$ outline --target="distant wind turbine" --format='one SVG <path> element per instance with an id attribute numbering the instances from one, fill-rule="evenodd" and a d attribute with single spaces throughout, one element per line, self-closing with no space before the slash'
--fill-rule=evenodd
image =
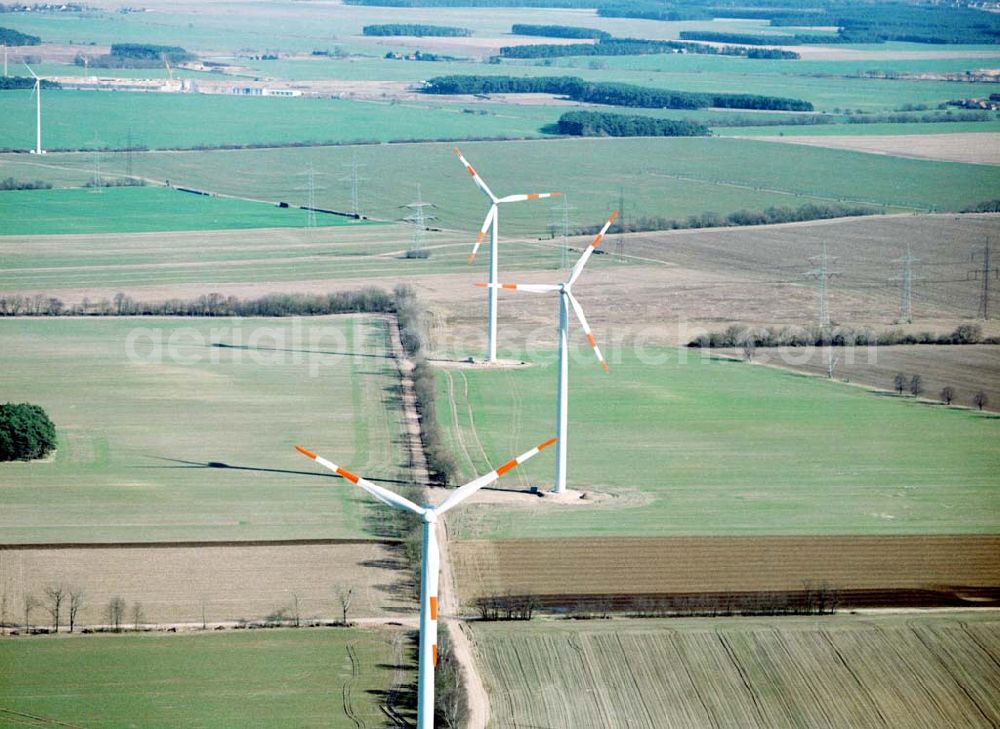
<path id="1" fill-rule="evenodd" d="M 438 506 L 420 506 L 400 495 L 362 478 L 300 446 L 295 446 L 299 452 L 358 486 L 389 507 L 415 514 L 422 518 L 423 526 L 420 608 L 420 627 L 418 657 L 418 729 L 433 729 L 434 711 L 434 672 L 438 657 L 437 636 L 438 603 L 439 552 L 435 526 L 439 517 L 465 500 L 480 489 L 490 484 L 554 443 L 556 439 L 550 439 L 485 475 L 478 477 L 455 490 Z"/>
<path id="2" fill-rule="evenodd" d="M 35 82 L 32 93 L 36 96 L 36 146 L 32 153 L 41 155 L 46 153 L 42 148 L 41 115 L 41 102 L 40 98 L 41 84 L 41 80 L 25 62 L 26 67 L 34 78 Z"/>
<path id="3" fill-rule="evenodd" d="M 572 287 L 581 274 L 589 258 L 601 243 L 608 230 L 618 216 L 618 211 L 614 211 L 596 236 L 584 251 L 564 282 L 559 284 L 527 284 L 497 283 L 475 284 L 480 287 L 487 287 L 494 291 L 501 289 L 521 290 L 533 293 L 558 292 L 560 296 L 558 388 L 556 417 L 557 421 L 557 451 L 554 493 L 564 493 L 566 486 L 568 439 L 568 310 L 571 306 L 602 368 L 608 373 L 608 367 L 588 324 L 581 306 L 572 293 Z"/>
<path id="4" fill-rule="evenodd" d="M 498 267 L 499 205 L 506 203 L 542 199 L 560 196 L 560 192 L 515 194 L 497 198 L 456 146 L 455 152 L 478 187 L 489 198 L 491 205 L 479 232 L 471 255 L 469 257 L 469 264 L 473 262 L 487 231 L 491 230 L 489 282 L 493 284 L 497 281 Z M 488 333 L 487 361 L 496 362 L 496 348 L 497 296 L 495 287 L 491 287 L 488 296 Z"/>

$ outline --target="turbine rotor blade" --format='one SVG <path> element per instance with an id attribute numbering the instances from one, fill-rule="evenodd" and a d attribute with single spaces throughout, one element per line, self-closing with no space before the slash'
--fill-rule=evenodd
<path id="1" fill-rule="evenodd" d="M 456 154 L 476 184 L 491 200 L 495 204 L 498 200 L 497 198 L 492 192 L 485 182 L 462 154 L 456 146 L 454 150 Z"/>
<path id="2" fill-rule="evenodd" d="M 575 312 L 588 341 L 592 347 L 599 362 L 606 373 L 609 372 L 608 366 L 594 337 L 584 314 L 582 307 L 576 299 L 570 292 L 565 292 Z"/>
<path id="3" fill-rule="evenodd" d="M 341 476 L 366 491 L 379 501 L 391 507 L 411 512 L 420 515 L 424 514 L 426 510 L 398 494 L 375 484 L 300 446 L 294 446 L 300 453 Z"/>
<path id="4" fill-rule="evenodd" d="M 547 284 L 526 284 L 504 283 L 477 283 L 473 285 L 480 288 L 490 288 L 516 290 L 520 290 L 535 293 L 545 293 L 559 290 L 559 285 Z"/>
<path id="5" fill-rule="evenodd" d="M 36 82 L 39 78 L 27 63 L 25 62 L 24 64 L 31 74 L 36 80 Z"/>
<path id="6" fill-rule="evenodd" d="M 556 442 L 556 438 L 552 438 L 511 460 L 489 473 L 479 477 L 455 490 L 446 500 L 432 510 L 439 515 L 444 513 L 456 506 L 480 489 L 492 483 L 509 471 L 515 468 Z"/>
<path id="7" fill-rule="evenodd" d="M 506 196 L 496 201 L 499 203 L 503 203 L 524 201 L 541 199 L 558 197 L 561 196 L 561 192 L 549 192 L 545 193 L 538 193 L 516 194 Z"/>
<path id="8" fill-rule="evenodd" d="M 615 210 L 606 222 L 600 231 L 585 250 L 578 261 L 574 266 L 570 277 L 566 283 L 570 285 L 575 282 L 580 275 L 587 261 L 597 247 L 599 247 L 610 227 L 616 219 L 619 211 Z"/>
<path id="9" fill-rule="evenodd" d="M 490 209 L 477 236 L 473 250 L 468 259 L 469 264 L 473 263 L 479 248 L 485 236 L 491 225 L 495 224 L 497 212 L 497 207 L 494 203 Z"/>

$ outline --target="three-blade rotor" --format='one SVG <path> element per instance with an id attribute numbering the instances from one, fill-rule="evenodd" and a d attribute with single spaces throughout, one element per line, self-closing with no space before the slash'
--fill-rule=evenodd
<path id="1" fill-rule="evenodd" d="M 600 245 L 618 215 L 617 210 L 612 213 L 599 232 L 583 252 L 571 271 L 569 276 L 562 284 L 529 284 L 507 283 L 478 283 L 474 286 L 487 288 L 517 290 L 533 293 L 547 293 L 556 291 L 566 298 L 574 311 L 588 341 L 592 347 L 596 357 L 605 372 L 609 371 L 607 363 L 603 356 L 586 318 L 582 307 L 577 299 L 572 295 L 572 286 L 580 276 L 587 262 L 593 253 Z"/>
<path id="2" fill-rule="evenodd" d="M 498 205 L 508 203 L 558 197 L 562 193 L 556 192 L 513 194 L 498 198 L 463 155 L 456 146 L 455 152 L 461 162 L 465 167 L 477 186 L 491 200 L 491 205 L 477 236 L 472 252 L 469 257 L 468 262 L 473 263 L 481 244 L 490 228 L 496 224 L 498 213 Z"/>
<path id="3" fill-rule="evenodd" d="M 429 515 L 433 518 L 445 513 L 467 499 L 477 491 L 491 484 L 507 473 L 555 443 L 556 439 L 552 438 L 507 462 L 494 470 L 467 483 L 452 492 L 442 503 L 435 507 L 421 507 L 397 493 L 373 483 L 314 453 L 300 446 L 294 446 L 299 452 L 366 491 L 379 501 L 391 507 L 410 512 L 422 516 Z"/>

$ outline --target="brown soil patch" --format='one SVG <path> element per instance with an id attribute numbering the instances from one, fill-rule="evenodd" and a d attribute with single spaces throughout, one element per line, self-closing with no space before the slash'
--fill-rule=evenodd
<path id="1" fill-rule="evenodd" d="M 339 587 L 354 588 L 350 617 L 384 617 L 406 615 L 415 609 L 408 586 L 401 582 L 402 556 L 389 544 L 361 541 L 352 543 L 248 544 L 169 546 L 96 546 L 60 548 L 41 546 L 0 548 L 0 584 L 11 606 L 23 605 L 23 595 L 31 593 L 44 601 L 44 588 L 57 583 L 81 589 L 86 599 L 77 621 L 81 625 L 106 623 L 105 610 L 112 597 L 121 596 L 130 606 L 141 603 L 147 624 L 201 623 L 203 603 L 206 622 L 257 621 L 282 608 L 290 613 L 295 595 L 299 598 L 301 619 L 338 619 L 341 614 L 336 592 Z M 32 617 L 38 625 L 46 625 L 45 608 L 39 608 Z M 24 619 L 13 606 L 6 619 L 19 623 Z"/>
<path id="2" fill-rule="evenodd" d="M 826 585 L 842 594 L 884 594 L 889 605 L 903 593 L 938 594 L 943 602 L 982 597 L 983 591 L 1000 588 L 1000 536 L 770 536 L 766 537 L 702 537 L 475 540 L 454 542 L 451 549 L 455 572 L 465 605 L 481 595 L 523 594 L 545 596 L 616 596 L 775 593 L 802 591 L 806 586 Z"/>
<path id="3" fill-rule="evenodd" d="M 753 137 L 758 140 L 793 144 L 800 144 L 892 156 L 950 161 L 974 164 L 1000 165 L 1000 133 L 978 133 L 853 136 L 849 135 L 837 136 L 783 136 Z"/>
<path id="4" fill-rule="evenodd" d="M 903 372 L 909 384 L 911 376 L 920 375 L 928 406 L 938 405 L 941 391 L 946 385 L 954 389 L 954 405 L 970 407 L 973 394 L 983 390 L 989 400 L 988 409 L 1000 410 L 1000 345 L 900 345 L 868 348 L 862 347 L 833 347 L 829 352 L 822 348 L 775 348 L 757 349 L 754 354 L 754 363 L 791 369 L 821 376 L 827 376 L 830 353 L 835 360 L 834 379 L 889 391 L 894 390 L 894 377 Z M 742 352 L 731 350 L 716 350 L 727 356 L 742 358 Z"/>

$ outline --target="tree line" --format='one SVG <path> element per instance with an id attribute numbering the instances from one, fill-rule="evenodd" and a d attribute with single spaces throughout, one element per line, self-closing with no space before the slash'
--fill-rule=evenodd
<path id="1" fill-rule="evenodd" d="M 645 87 L 622 83 L 600 83 L 588 82 L 578 77 L 562 76 L 520 77 L 502 76 L 452 75 L 430 78 L 422 89 L 423 93 L 444 95 L 465 94 L 517 93 L 546 93 L 564 96 L 578 102 L 642 108 L 698 109 L 707 107 L 789 111 L 813 111 L 811 102 L 796 99 L 746 94 L 685 92 Z"/>
<path id="2" fill-rule="evenodd" d="M 798 53 L 772 48 L 749 48 L 737 46 L 715 46 L 697 43 L 666 40 L 653 40 L 629 38 L 608 38 L 592 44 L 536 44 L 500 47 L 500 57 L 514 59 L 549 58 L 571 56 L 602 56 L 647 55 L 683 52 L 699 54 L 743 57 L 753 59 L 775 59 L 794 60 L 800 57 Z"/>
<path id="3" fill-rule="evenodd" d="M 856 329 L 840 326 L 832 327 L 748 327 L 732 325 L 720 332 L 709 332 L 692 339 L 687 346 L 693 348 L 739 348 L 749 344 L 760 348 L 826 346 L 870 346 L 915 345 L 919 344 L 940 345 L 1000 344 L 1000 337 L 983 337 L 981 327 L 976 324 L 962 324 L 950 333 L 937 334 L 930 332 L 909 333 L 898 329 L 892 329 L 879 332 L 869 328 Z"/>
<path id="4" fill-rule="evenodd" d="M 796 208 L 783 206 L 771 207 L 761 211 L 741 210 L 724 215 L 711 211 L 681 219 L 673 219 L 660 216 L 631 216 L 623 223 L 625 232 L 631 232 L 764 225 L 844 217 L 852 217 L 878 214 L 882 212 L 872 207 L 809 203 Z M 592 235 L 599 230 L 601 226 L 579 226 L 573 229 L 573 235 Z"/>
<path id="5" fill-rule="evenodd" d="M 34 77 L 12 76 L 10 77 L 0 77 L 0 90 L 25 90 L 34 88 L 35 81 Z M 62 88 L 59 82 L 41 79 L 40 86 L 44 89 L 58 89 Z"/>
<path id="6" fill-rule="evenodd" d="M 0 43 L 9 46 L 39 45 L 41 42 L 41 38 L 37 36 L 26 34 L 10 28 L 0 27 Z"/>
<path id="7" fill-rule="evenodd" d="M 190 299 L 172 299 L 156 302 L 138 301 L 120 292 L 111 299 L 104 298 L 94 301 L 85 298 L 80 303 L 66 306 L 60 299 L 42 294 L 30 295 L 9 294 L 0 296 L 0 316 L 135 316 L 260 317 L 309 316 L 349 313 L 391 313 L 395 311 L 395 303 L 391 295 L 378 287 L 369 286 L 355 291 L 334 292 L 327 294 L 271 294 L 260 297 L 245 299 L 213 293 Z"/>
<path id="8" fill-rule="evenodd" d="M 451 26 L 445 26 L 418 24 L 377 24 L 364 26 L 362 30 L 364 36 L 405 36 L 428 37 L 466 37 L 472 35 L 472 31 L 466 28 Z"/>
<path id="9" fill-rule="evenodd" d="M 560 134 L 579 136 L 606 136 L 621 137 L 644 136 L 667 136 L 671 137 L 688 136 L 705 136 L 710 134 L 709 128 L 703 124 L 684 120 L 662 119 L 645 116 L 583 111 L 574 111 L 563 114 L 556 123 Z"/>
<path id="10" fill-rule="evenodd" d="M 572 26 L 556 25 L 512 24 L 511 33 L 515 35 L 521 35 L 538 36 L 558 38 L 606 40 L 612 38 L 611 34 L 605 31 L 592 28 Z"/>
<path id="11" fill-rule="evenodd" d="M 420 416 L 421 438 L 424 452 L 432 478 L 443 485 L 453 485 L 457 474 L 457 462 L 446 444 L 444 433 L 438 418 L 436 402 L 437 390 L 435 374 L 426 357 L 424 346 L 427 334 L 426 313 L 419 304 L 412 288 L 403 284 L 394 288 L 394 298 L 402 345 L 414 366 L 411 373 L 418 412 Z"/>

